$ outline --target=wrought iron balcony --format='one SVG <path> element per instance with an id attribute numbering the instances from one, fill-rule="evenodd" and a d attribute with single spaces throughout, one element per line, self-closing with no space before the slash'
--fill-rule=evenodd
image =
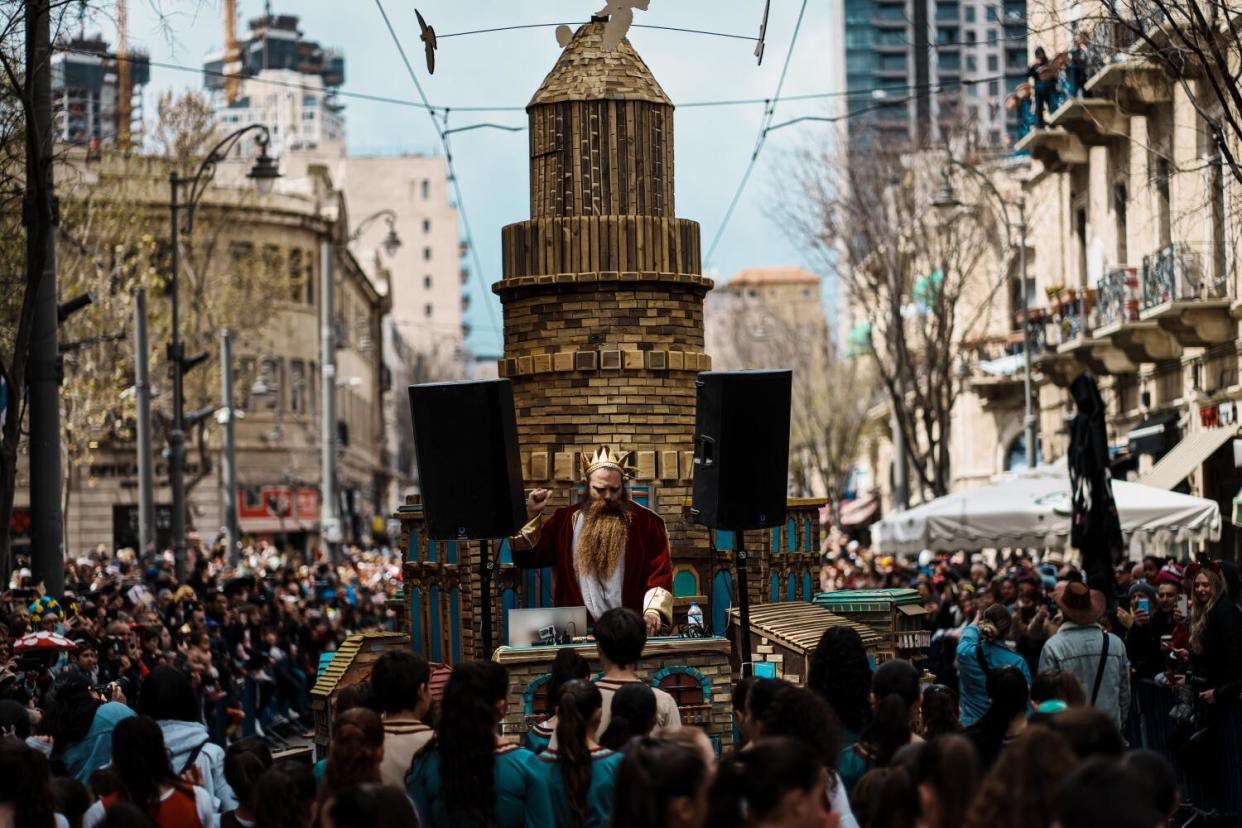
<path id="1" fill-rule="evenodd" d="M 1172 244 L 1153 254 L 1144 257 L 1142 298 L 1144 309 L 1171 302 L 1205 299 L 1218 299 L 1227 297 L 1227 286 L 1224 278 L 1213 278 L 1205 264 L 1201 251 L 1186 243 Z"/>
<path id="2" fill-rule="evenodd" d="M 1139 321 L 1139 284 L 1138 269 L 1130 267 L 1114 267 L 1098 283 L 1098 299 L 1096 307 L 1096 329 L 1101 329 Z"/>
<path id="3" fill-rule="evenodd" d="M 1231 304 L 1228 275 L 1224 268 L 1210 256 L 1207 246 L 1176 242 L 1144 258 L 1142 281 L 1141 318 L 1156 322 L 1186 347 L 1203 347 L 1230 341 L 1236 337 L 1236 326 L 1230 312 Z"/>

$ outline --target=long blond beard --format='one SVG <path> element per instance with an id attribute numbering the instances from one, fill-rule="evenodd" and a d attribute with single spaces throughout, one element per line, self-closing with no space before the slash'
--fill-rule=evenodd
<path id="1" fill-rule="evenodd" d="M 575 571 L 578 576 L 591 575 L 602 583 L 612 576 L 626 549 L 628 533 L 628 517 L 623 504 L 613 507 L 601 499 L 593 499 L 582 507 L 583 524 L 579 533 L 575 555 Z"/>

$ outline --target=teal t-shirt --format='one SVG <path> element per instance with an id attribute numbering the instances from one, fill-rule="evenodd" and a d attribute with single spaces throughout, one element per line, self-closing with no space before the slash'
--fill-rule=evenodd
<path id="1" fill-rule="evenodd" d="M 547 749 L 555 729 L 549 726 L 547 722 L 542 722 L 532 726 L 522 737 L 522 746 L 531 751 L 537 755 L 542 753 Z"/>
<path id="2" fill-rule="evenodd" d="M 607 828 L 611 821 L 614 798 L 614 781 L 617 769 L 623 758 L 622 754 L 600 747 L 592 753 L 592 775 L 587 797 L 586 810 L 581 828 Z M 557 751 L 549 748 L 537 757 L 537 764 L 544 773 L 557 825 L 562 826 L 574 825 L 567 793 Z"/>
<path id="3" fill-rule="evenodd" d="M 555 825 L 545 775 L 537 765 L 538 761 L 533 753 L 515 745 L 505 745 L 495 750 L 495 807 L 493 825 L 503 828 L 551 828 Z M 466 823 L 450 817 L 441 794 L 440 760 L 438 749 L 415 756 L 407 783 L 407 792 L 417 809 L 423 828 L 455 828 Z"/>

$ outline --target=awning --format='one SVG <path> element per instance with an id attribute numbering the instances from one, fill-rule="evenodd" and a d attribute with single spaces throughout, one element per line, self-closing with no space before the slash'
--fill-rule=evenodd
<path id="1" fill-rule="evenodd" d="M 916 554 L 922 550 L 965 550 L 1013 548 L 1065 548 L 1069 543 L 1072 509 L 1069 476 L 1065 467 L 1047 466 L 997 476 L 988 484 L 962 490 L 902 512 L 886 515 L 871 531 L 883 554 Z M 1221 524 L 1221 511 L 1217 502 L 1131 482 L 1112 482 L 1123 537 L 1133 552 L 1145 549 L 1166 553 L 1170 544 L 1219 540 Z"/>
<path id="2" fill-rule="evenodd" d="M 880 509 L 879 498 L 873 493 L 842 504 L 841 509 L 841 522 L 844 529 L 857 528 L 869 525 L 878 517 Z"/>
<path id="3" fill-rule="evenodd" d="M 1217 450 L 1237 434 L 1237 428 L 1232 426 L 1204 430 L 1188 434 L 1145 475 L 1139 479 L 1142 484 L 1170 491 L 1202 464 Z"/>
<path id="4" fill-rule="evenodd" d="M 1144 420 L 1127 434 L 1127 441 L 1131 455 L 1151 454 L 1162 455 L 1177 438 L 1177 426 L 1181 413 L 1175 409 L 1158 413 Z"/>

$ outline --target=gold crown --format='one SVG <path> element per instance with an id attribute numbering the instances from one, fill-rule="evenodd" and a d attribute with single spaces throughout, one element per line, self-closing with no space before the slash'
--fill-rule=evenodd
<path id="1" fill-rule="evenodd" d="M 603 446 L 596 453 L 585 452 L 580 455 L 585 477 L 589 477 L 591 473 L 598 469 L 605 468 L 611 468 L 620 471 L 625 478 L 631 478 L 636 474 L 637 468 L 627 464 L 633 452 L 612 452 L 607 446 Z"/>

